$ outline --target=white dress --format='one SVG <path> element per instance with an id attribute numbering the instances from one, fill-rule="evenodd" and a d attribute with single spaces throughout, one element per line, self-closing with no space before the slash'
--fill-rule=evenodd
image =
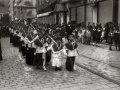
<path id="1" fill-rule="evenodd" d="M 62 55 L 63 49 L 62 49 L 59 51 L 54 51 L 53 46 L 53 44 L 51 45 L 46 49 L 48 50 L 52 50 L 51 60 L 52 64 L 52 66 L 59 67 L 61 67 L 62 63 L 62 57 L 63 59 Z"/>

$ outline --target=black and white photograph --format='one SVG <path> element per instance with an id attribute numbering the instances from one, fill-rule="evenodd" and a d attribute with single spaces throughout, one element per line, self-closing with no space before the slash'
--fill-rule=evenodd
<path id="1" fill-rule="evenodd" d="M 120 90 L 120 0 L 0 0 L 0 90 Z"/>

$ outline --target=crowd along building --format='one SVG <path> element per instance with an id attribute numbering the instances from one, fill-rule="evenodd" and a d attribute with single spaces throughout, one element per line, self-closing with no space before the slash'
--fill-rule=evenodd
<path id="1" fill-rule="evenodd" d="M 84 22 L 87 26 L 88 22 L 95 23 L 99 22 L 100 23 L 103 25 L 107 22 L 113 22 L 114 24 L 116 23 L 120 23 L 120 0 L 37 0 L 37 14 L 38 22 L 40 22 L 46 24 L 60 24 L 65 23 L 72 22 L 76 24 L 77 24 Z"/>

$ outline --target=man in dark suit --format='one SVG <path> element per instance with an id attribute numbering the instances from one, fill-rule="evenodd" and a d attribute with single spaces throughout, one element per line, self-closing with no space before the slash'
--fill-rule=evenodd
<path id="1" fill-rule="evenodd" d="M 119 43 L 119 32 L 115 26 L 114 28 L 114 38 L 116 50 L 118 49 L 116 48 L 120 46 L 118 45 Z"/>
<path id="2" fill-rule="evenodd" d="M 109 49 L 111 52 L 112 48 L 112 47 L 114 35 L 112 28 L 110 28 L 110 32 L 108 33 L 109 43 Z"/>
<path id="3" fill-rule="evenodd" d="M 70 23 L 69 22 L 66 28 L 67 35 L 67 39 L 69 35 L 72 35 L 72 33 L 75 27 L 73 27 L 75 26 Z"/>
<path id="4" fill-rule="evenodd" d="M 90 22 L 89 22 L 87 27 L 88 27 L 89 30 L 92 31 L 92 26 Z M 94 23 L 93 24 L 94 26 Z"/>

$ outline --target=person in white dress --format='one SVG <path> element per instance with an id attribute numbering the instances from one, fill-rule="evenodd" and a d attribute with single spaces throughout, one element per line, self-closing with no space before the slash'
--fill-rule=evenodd
<path id="1" fill-rule="evenodd" d="M 40 35 L 39 33 L 39 37 L 34 41 L 36 49 L 35 56 L 33 64 L 37 66 L 37 69 L 41 68 L 39 67 L 42 66 L 44 71 L 47 71 L 46 66 L 45 67 L 46 63 L 46 54 L 47 50 L 46 47 L 48 46 L 46 42 L 45 43 L 45 39 L 41 36 L 44 36 L 42 34 Z"/>
<path id="2" fill-rule="evenodd" d="M 52 45 L 48 47 L 47 50 L 52 50 L 52 54 L 51 58 L 52 66 L 55 67 L 55 71 L 61 70 L 59 71 L 61 71 L 62 60 L 63 58 L 62 57 L 62 53 L 63 47 L 62 40 L 61 39 L 63 38 L 57 37 L 57 39 L 56 37 L 54 41 L 52 38 L 53 44 L 50 44 Z"/>

